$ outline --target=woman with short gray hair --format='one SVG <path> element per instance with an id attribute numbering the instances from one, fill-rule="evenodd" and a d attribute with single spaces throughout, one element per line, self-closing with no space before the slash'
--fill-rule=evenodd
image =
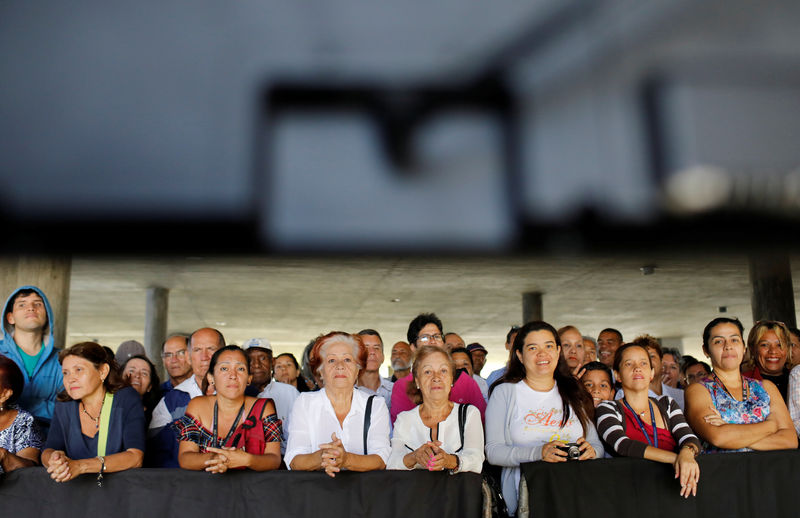
<path id="1" fill-rule="evenodd" d="M 320 375 L 324 386 L 320 391 L 302 393 L 295 402 L 289 422 L 289 436 L 284 460 L 289 469 L 303 471 L 324 471 L 332 477 L 341 470 L 364 471 L 384 469 L 391 450 L 389 440 L 389 412 L 382 398 L 368 395 L 355 389 L 359 371 L 366 363 L 367 351 L 358 335 L 335 331 L 317 338 L 309 356 L 311 369 Z"/>

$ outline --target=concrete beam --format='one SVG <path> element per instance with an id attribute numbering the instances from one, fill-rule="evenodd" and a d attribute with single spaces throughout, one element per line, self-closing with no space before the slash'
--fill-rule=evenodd
<path id="1" fill-rule="evenodd" d="M 162 379 L 164 379 L 164 372 L 163 363 L 161 357 L 161 344 L 166 340 L 167 336 L 168 304 L 169 289 L 162 287 L 155 286 L 147 288 L 146 301 L 144 346 L 148 356 L 156 367 Z"/>
<path id="2" fill-rule="evenodd" d="M 544 320 L 543 316 L 542 293 L 540 292 L 527 292 L 522 294 L 522 323 L 524 324 L 531 321 Z"/>
<path id="3" fill-rule="evenodd" d="M 751 302 L 753 321 L 766 320 L 775 320 L 783 322 L 790 327 L 796 327 L 796 317 L 790 259 L 787 254 L 778 254 L 774 255 L 765 255 L 751 256 L 749 262 L 749 269 L 751 288 Z"/>

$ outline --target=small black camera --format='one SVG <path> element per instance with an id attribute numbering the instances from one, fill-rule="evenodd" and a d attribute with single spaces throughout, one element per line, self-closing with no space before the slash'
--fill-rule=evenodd
<path id="1" fill-rule="evenodd" d="M 562 447 L 557 447 L 561 450 L 567 453 L 567 457 L 566 457 L 568 461 L 578 460 L 582 453 L 578 443 L 568 443 Z"/>

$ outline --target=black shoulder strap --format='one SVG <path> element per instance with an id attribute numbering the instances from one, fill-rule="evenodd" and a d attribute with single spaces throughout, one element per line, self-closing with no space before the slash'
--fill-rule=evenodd
<path id="1" fill-rule="evenodd" d="M 371 422 L 371 412 L 373 400 L 376 396 L 371 394 L 368 399 L 366 406 L 364 419 L 363 440 L 363 445 L 364 455 L 368 454 L 367 444 L 368 434 Z"/>
<path id="2" fill-rule="evenodd" d="M 459 404 L 458 415 L 458 420 L 460 440 L 460 447 L 456 451 L 456 453 L 462 451 L 464 444 L 464 438 L 466 417 L 469 404 Z"/>

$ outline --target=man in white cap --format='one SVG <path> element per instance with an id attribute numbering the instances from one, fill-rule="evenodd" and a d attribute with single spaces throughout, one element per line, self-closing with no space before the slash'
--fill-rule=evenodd
<path id="1" fill-rule="evenodd" d="M 252 382 L 247 391 L 252 393 L 253 389 L 259 390 L 257 397 L 272 399 L 275 405 L 277 416 L 282 422 L 283 439 L 281 443 L 281 452 L 285 452 L 285 445 L 288 438 L 288 421 L 293 405 L 299 394 L 296 388 L 290 385 L 273 380 L 272 375 L 273 354 L 270 342 L 263 338 L 252 338 L 245 341 L 242 346 L 249 360 L 250 373 L 253 377 Z"/>
<path id="2" fill-rule="evenodd" d="M 245 341 L 242 346 L 245 351 L 249 362 L 250 374 L 252 377 L 251 383 L 246 389 L 245 394 L 248 396 L 257 397 L 266 387 L 272 380 L 273 360 L 272 348 L 270 343 L 267 339 L 261 338 L 252 338 Z"/>

